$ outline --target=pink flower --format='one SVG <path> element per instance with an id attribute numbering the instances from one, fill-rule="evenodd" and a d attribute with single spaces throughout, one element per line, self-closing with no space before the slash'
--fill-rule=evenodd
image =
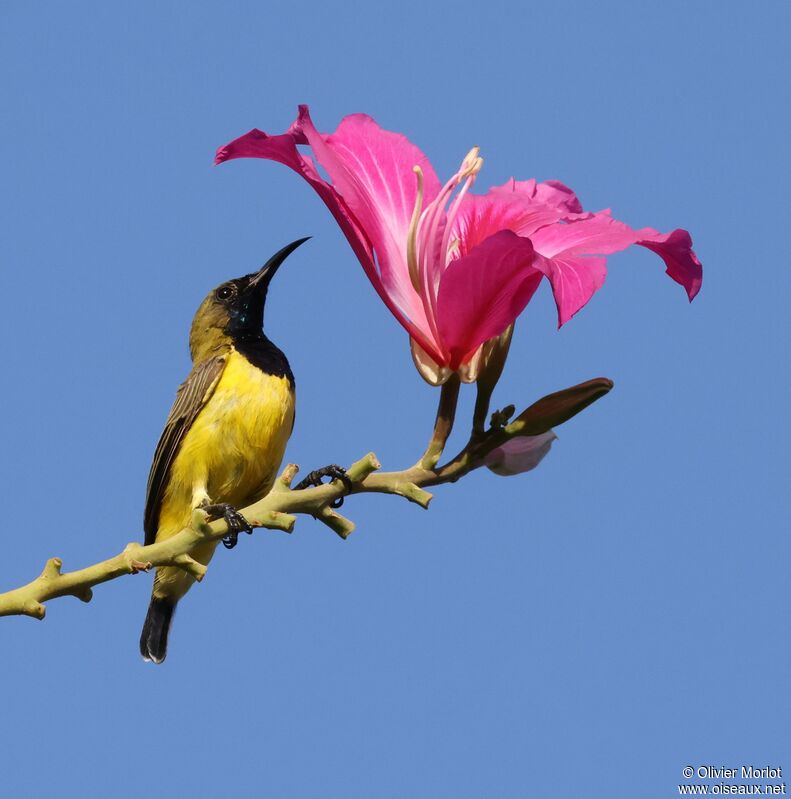
<path id="1" fill-rule="evenodd" d="M 550 450 L 553 442 L 557 437 L 554 431 L 550 430 L 545 433 L 534 436 L 520 436 L 511 439 L 489 453 L 484 460 L 485 465 L 496 474 L 503 476 L 509 476 L 532 470 L 540 463 Z"/>
<path id="2" fill-rule="evenodd" d="M 655 251 L 665 261 L 667 274 L 686 289 L 690 301 L 699 292 L 703 269 L 693 251 L 689 234 L 680 228 L 664 235 L 650 228 L 635 230 L 611 217 L 609 210 L 586 214 L 574 193 L 560 182 L 511 181 L 480 196 L 470 192 L 483 163 L 477 147 L 469 152 L 454 175 L 442 186 L 425 155 L 402 135 L 381 129 L 370 117 L 360 114 L 345 117 L 332 135 L 316 131 L 306 106 L 300 106 L 297 118 L 285 134 L 272 136 L 255 129 L 217 150 L 216 163 L 246 156 L 279 161 L 300 174 L 319 194 L 339 224 L 380 297 L 410 335 L 415 363 L 426 380 L 439 385 L 455 371 L 467 382 L 475 380 L 489 342 L 511 325 L 533 296 L 543 276 L 549 280 L 557 306 L 560 326 L 569 320 L 605 282 L 606 256 L 636 243 Z M 299 150 L 297 145 L 307 145 L 332 182 L 322 179 L 312 158 Z"/>

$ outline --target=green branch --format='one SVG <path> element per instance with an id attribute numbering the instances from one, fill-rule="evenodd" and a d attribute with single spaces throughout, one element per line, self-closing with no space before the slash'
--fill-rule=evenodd
<path id="1" fill-rule="evenodd" d="M 354 523 L 331 508 L 335 500 L 357 493 L 396 494 L 427 509 L 432 496 L 425 488 L 455 481 L 483 465 L 488 454 L 512 438 L 540 434 L 564 422 L 612 389 L 611 381 L 599 378 L 543 398 L 528 408 L 508 425 L 494 424 L 489 430 L 473 431 L 467 445 L 444 466 L 436 467 L 453 425 L 459 387 L 457 379 L 442 388 L 433 439 L 420 462 L 409 469 L 384 473 L 375 455 L 370 452 L 347 469 L 350 487 L 339 480 L 313 487 L 297 490 L 290 488 L 299 468 L 293 464 L 287 465 L 266 497 L 240 511 L 253 527 L 292 532 L 299 514 L 313 516 L 344 539 L 355 529 Z M 134 542 L 127 545 L 121 553 L 94 565 L 70 572 L 63 572 L 60 558 L 48 559 L 41 574 L 28 584 L 0 595 L 0 616 L 24 615 L 43 620 L 46 610 L 43 602 L 70 594 L 85 602 L 92 600 L 92 587 L 122 576 L 165 566 L 181 568 L 200 581 L 208 569 L 189 554 L 201 544 L 220 539 L 229 532 L 223 519 L 209 522 L 203 510 L 195 509 L 190 526 L 164 541 L 145 546 Z"/>

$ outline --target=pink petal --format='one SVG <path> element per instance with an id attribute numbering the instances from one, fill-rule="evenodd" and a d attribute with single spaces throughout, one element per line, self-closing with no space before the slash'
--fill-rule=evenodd
<path id="1" fill-rule="evenodd" d="M 540 183 L 533 179 L 525 181 L 518 181 L 512 178 L 501 186 L 491 188 L 490 192 L 494 194 L 516 195 L 531 203 L 546 205 L 564 212 L 574 214 L 583 212 L 582 205 L 574 192 L 558 180 L 551 180 Z"/>
<path id="2" fill-rule="evenodd" d="M 346 204 L 334 188 L 320 177 L 311 159 L 303 156 L 298 150 L 296 145 L 304 140 L 295 122 L 286 134 L 271 136 L 257 129 L 252 130 L 218 149 L 215 156 L 215 164 L 244 157 L 272 160 L 288 166 L 307 181 L 319 195 L 335 218 L 367 272 L 373 268 L 371 247 L 363 231 Z"/>
<path id="3" fill-rule="evenodd" d="M 672 279 L 684 287 L 691 302 L 700 290 L 702 283 L 702 265 L 692 248 L 692 241 L 689 233 L 683 229 L 678 229 L 666 234 L 661 234 L 650 228 L 645 228 L 637 232 L 641 238 L 636 243 L 655 252 L 663 258 L 667 267 L 666 272 Z"/>
<path id="4" fill-rule="evenodd" d="M 431 355 L 441 359 L 436 346 L 429 333 L 422 304 L 411 286 L 391 294 L 394 283 L 398 283 L 391 273 L 398 268 L 396 262 L 388 271 L 388 286 L 380 274 L 370 232 L 357 217 L 346 198 L 332 185 L 321 178 L 312 160 L 297 149 L 297 145 L 308 143 L 307 132 L 328 161 L 335 163 L 334 157 L 310 121 L 307 108 L 302 105 L 298 118 L 285 134 L 271 136 L 259 130 L 255 129 L 218 149 L 215 159 L 216 164 L 242 157 L 259 158 L 276 161 L 289 167 L 304 178 L 320 196 L 338 223 L 378 294 L 399 322 Z M 365 205 L 360 199 L 362 191 L 354 187 L 354 180 L 344 173 L 345 178 L 340 182 L 353 185 L 350 191 L 358 207 Z M 426 171 L 432 187 L 437 183 L 436 177 L 428 164 Z M 399 140 L 404 137 L 380 131 Z M 404 205 L 399 212 L 393 211 L 393 215 L 399 219 Z M 381 252 L 377 251 L 380 266 L 383 260 Z M 415 178 L 410 166 L 410 175 L 414 186 Z M 382 225 L 373 224 L 375 230 L 380 230 Z M 386 252 L 393 252 L 387 245 Z M 402 270 L 406 276 L 405 263 Z"/>
<path id="5" fill-rule="evenodd" d="M 361 189 L 360 202 L 366 204 L 399 234 L 408 229 L 417 197 L 417 182 L 413 167 L 420 166 L 424 179 L 424 204 L 431 202 L 439 192 L 440 183 L 428 158 L 402 134 L 384 130 L 368 115 L 354 114 L 344 118 L 335 133 L 325 137 L 326 144 L 342 164 L 348 174 Z M 307 135 L 309 118 L 305 109 L 305 129 Z M 368 208 L 360 208 L 360 218 Z M 337 179 L 344 179 L 340 172 Z M 330 163 L 326 168 L 330 173 Z"/>
<path id="6" fill-rule="evenodd" d="M 451 237 L 460 239 L 460 254 L 465 255 L 492 235 L 503 230 L 509 230 L 523 237 L 530 237 L 540 228 L 556 222 L 563 218 L 564 212 L 558 208 L 540 203 L 534 203 L 518 193 L 506 192 L 499 189 L 493 189 L 484 196 L 466 194 L 460 208 Z"/>
<path id="7" fill-rule="evenodd" d="M 606 258 L 594 256 L 568 256 L 562 255 L 551 259 L 538 257 L 534 263 L 535 268 L 541 271 L 549 279 L 558 312 L 558 327 L 562 326 L 585 305 L 597 290 L 602 287 L 606 277 Z"/>
<path id="8" fill-rule="evenodd" d="M 321 165 L 328 173 L 335 188 L 365 231 L 375 251 L 384 289 L 416 326 L 427 331 L 423 306 L 410 281 L 406 260 L 407 231 L 417 198 L 417 179 L 412 167 L 417 165 L 422 169 L 424 182 L 424 203 L 430 202 L 439 192 L 440 184 L 430 163 L 423 153 L 403 135 L 381 129 L 372 118 L 362 114 L 354 114 L 344 118 L 335 133 L 329 135 L 321 134 L 315 129 L 306 106 L 300 106 L 298 125 Z"/>
<path id="9" fill-rule="evenodd" d="M 551 430 L 540 435 L 519 437 L 511 439 L 487 455 L 484 461 L 485 465 L 496 474 L 503 476 L 509 476 L 529 471 L 535 468 L 543 459 L 550 450 L 553 442 L 558 436 Z"/>
<path id="10" fill-rule="evenodd" d="M 531 236 L 536 252 L 545 257 L 548 263 L 536 262 L 536 268 L 543 270 L 550 280 L 558 311 L 559 325 L 563 324 L 580 309 L 603 284 L 606 273 L 606 259 L 597 256 L 612 254 L 638 243 L 658 253 L 666 262 L 668 275 L 686 288 L 691 300 L 699 290 L 702 279 L 702 267 L 691 248 L 691 240 L 686 231 L 677 230 L 665 235 L 649 228 L 636 230 L 610 216 L 609 210 L 566 222 L 562 221 L 540 228 Z"/>
<path id="11" fill-rule="evenodd" d="M 638 237 L 637 231 L 610 216 L 608 210 L 568 222 L 562 222 L 545 227 L 535 233 L 531 238 L 537 251 L 549 259 L 559 254 L 568 255 L 606 255 L 622 250 L 635 243 Z"/>
<path id="12" fill-rule="evenodd" d="M 468 254 L 451 262 L 442 276 L 437 299 L 437 316 L 439 331 L 444 349 L 449 353 L 449 367 L 456 370 L 475 352 L 480 344 L 501 334 L 523 310 L 536 290 L 542 274 L 531 267 L 534 260 L 534 251 L 530 241 L 509 231 L 500 231 L 476 247 Z"/>

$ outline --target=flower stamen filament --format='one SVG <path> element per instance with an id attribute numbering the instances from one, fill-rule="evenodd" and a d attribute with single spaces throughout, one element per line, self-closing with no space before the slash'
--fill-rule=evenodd
<path id="1" fill-rule="evenodd" d="M 409 275 L 414 289 L 419 294 L 421 293 L 420 284 L 420 279 L 417 260 L 417 241 L 416 243 L 418 223 L 422 212 L 422 207 L 424 196 L 424 181 L 422 169 L 416 164 L 413 169 L 417 179 L 417 197 L 408 229 L 407 240 L 407 262 Z"/>
<path id="2" fill-rule="evenodd" d="M 454 222 L 458 214 L 463 198 L 474 182 L 483 165 L 483 159 L 479 156 L 480 148 L 475 146 L 467 153 L 458 170 L 445 184 L 434 199 L 423 208 L 424 196 L 424 176 L 421 168 L 417 165 L 413 167 L 418 183 L 417 195 L 407 233 L 406 259 L 410 280 L 423 305 L 430 330 L 438 350 L 443 350 L 436 322 L 438 289 L 442 272 L 453 257 L 457 257 L 461 250 L 460 236 L 456 235 L 451 243 Z M 452 195 L 462 183 L 461 189 L 451 203 Z"/>

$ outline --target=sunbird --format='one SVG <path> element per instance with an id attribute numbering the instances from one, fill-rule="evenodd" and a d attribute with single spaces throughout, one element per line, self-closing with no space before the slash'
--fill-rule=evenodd
<path id="1" fill-rule="evenodd" d="M 229 528 L 225 546 L 233 546 L 239 533 L 252 530 L 238 509 L 257 501 L 271 489 L 293 427 L 295 414 L 295 380 L 286 356 L 263 332 L 264 307 L 270 281 L 287 256 L 308 239 L 302 238 L 279 250 L 259 271 L 222 283 L 205 297 L 193 319 L 189 340 L 193 369 L 178 391 L 155 452 L 148 481 L 144 520 L 145 545 L 169 538 L 190 524 L 194 509 L 201 508 L 215 518 L 224 518 Z M 151 600 L 139 642 L 143 659 L 162 664 L 166 656 L 168 635 L 175 608 L 195 580 L 182 569 L 161 566 L 156 572 Z M 197 547 L 190 555 L 203 564 L 209 564 L 218 542 L 214 541 Z"/>

